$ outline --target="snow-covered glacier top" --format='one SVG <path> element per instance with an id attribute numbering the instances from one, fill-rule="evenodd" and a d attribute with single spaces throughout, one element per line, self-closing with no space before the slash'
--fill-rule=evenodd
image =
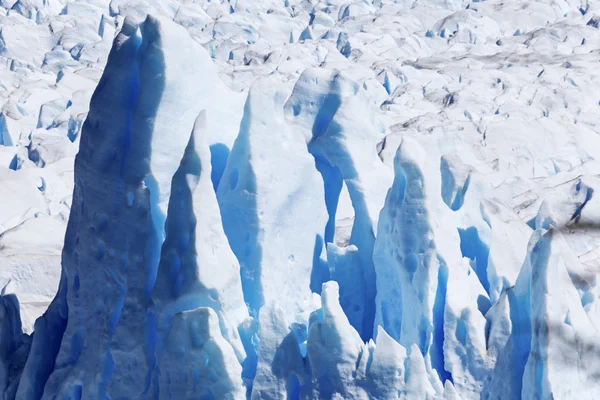
<path id="1" fill-rule="evenodd" d="M 600 188 L 600 68 L 600 6 L 586 1 L 349 0 L 0 0 L 0 329 L 0 397 L 8 399 L 595 399 L 600 394 L 600 233 L 600 205 L 594 193 Z"/>

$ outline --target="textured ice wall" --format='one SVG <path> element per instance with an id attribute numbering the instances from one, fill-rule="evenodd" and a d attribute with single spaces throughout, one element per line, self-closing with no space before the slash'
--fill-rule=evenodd
<path id="1" fill-rule="evenodd" d="M 169 335 L 171 320 L 176 313 L 211 306 L 216 312 L 219 330 L 214 332 L 215 317 L 205 312 L 189 315 L 197 324 L 210 326 L 210 337 L 227 337 L 225 353 L 235 351 L 237 363 L 246 356 L 237 330 L 248 315 L 241 292 L 239 265 L 229 247 L 221 225 L 219 210 L 212 184 L 206 120 L 215 116 L 202 108 L 206 101 L 190 102 L 190 98 L 207 98 L 218 79 L 193 79 L 199 68 L 209 74 L 213 71 L 210 59 L 182 28 L 167 21 L 149 17 L 139 26 L 127 21 L 117 37 L 102 79 L 92 98 L 91 111 L 84 125 L 79 153 L 76 159 L 73 205 L 63 251 L 63 272 L 59 292 L 49 311 L 38 323 L 37 331 L 49 333 L 34 336 L 33 348 L 24 372 L 18 395 L 23 398 L 48 398 L 68 396 L 95 398 L 122 396 L 130 398 L 149 396 L 158 390 L 159 363 L 165 340 L 172 341 L 175 333 Z M 181 50 L 188 62 L 181 62 Z"/>
<path id="2" fill-rule="evenodd" d="M 594 244 L 589 238 L 576 241 L 561 233 L 560 225 L 593 221 L 595 179 L 576 177 L 565 185 L 573 199 L 549 196 L 528 224 L 500 203 L 486 198 L 492 191 L 489 181 L 462 160 L 445 153 L 452 146 L 431 131 L 426 138 L 408 125 L 388 135 L 366 88 L 340 71 L 306 70 L 299 79 L 281 83 L 277 76 L 256 81 L 232 132 L 224 110 L 235 110 L 240 100 L 221 87 L 208 54 L 192 41 L 185 30 L 164 19 L 151 17 L 140 23 L 127 21 L 118 35 L 83 128 L 76 166 L 74 195 L 64 249 L 60 290 L 44 316 L 37 320 L 33 337 L 22 335 L 15 296 L 1 297 L 0 387 L 6 398 L 32 399 L 49 398 L 400 398 L 404 399 L 571 398 L 577 393 L 592 399 L 596 392 L 598 308 L 595 270 L 576 257 Z M 458 13 L 436 25 L 441 37 L 460 23 L 467 23 L 471 33 L 454 36 L 459 43 L 498 34 L 494 29 L 479 29 L 468 13 Z M 334 242 L 340 228 L 336 216 L 347 192 L 354 212 L 349 243 Z M 367 4 L 341 6 L 339 18 L 349 20 L 375 11 Z M 356 41 L 339 36 L 342 56 L 356 57 Z M 394 75 L 381 76 L 387 94 L 393 93 Z M 49 105 L 39 121 L 45 125 L 53 112 Z M 443 95 L 447 105 L 457 100 Z M 28 9 L 22 1 L 14 9 Z M 323 14 L 316 21 L 329 23 Z"/>

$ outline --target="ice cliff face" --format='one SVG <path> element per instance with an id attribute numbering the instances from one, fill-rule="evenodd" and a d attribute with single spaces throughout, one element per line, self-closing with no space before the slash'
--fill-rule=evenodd
<path id="1" fill-rule="evenodd" d="M 600 320 L 597 253 L 598 189 L 597 134 L 588 99 L 578 99 L 574 88 L 595 82 L 580 70 L 596 53 L 585 42 L 599 43 L 593 5 L 539 2 L 498 7 L 501 13 L 533 9 L 527 17 L 499 21 L 485 3 L 437 2 L 407 4 L 391 1 L 264 2 L 264 14 L 247 2 L 70 2 L 3 0 L 0 52 L 9 62 L 5 75 L 42 71 L 56 77 L 53 90 L 87 98 L 72 91 L 86 80 L 74 72 L 82 62 L 93 65 L 118 29 L 87 112 L 26 82 L 9 96 L 0 116 L 0 149 L 10 168 L 0 171 L 2 196 L 17 207 L 17 217 L 1 211 L 0 255 L 14 271 L 0 297 L 0 393 L 4 399 L 594 399 L 600 392 Z M 24 265 L 46 272 L 58 256 L 55 236 L 68 214 L 57 293 L 29 335 L 16 292 L 25 292 Z M 58 150 L 72 152 L 77 144 L 71 200 L 63 201 Z M 548 55 L 548 65 L 533 74 L 523 66 L 534 59 L 536 45 L 566 59 L 559 66 Z M 14 43 L 33 35 L 51 48 L 42 59 Z M 92 33 L 77 27 L 72 15 L 84 15 L 97 22 Z M 38 109 L 34 133 L 22 134 L 30 122 L 28 108 Z M 37 283 L 26 301 L 48 295 Z M 10 201 L 11 188 L 28 201 Z M 451 55 L 445 59 L 436 51 L 447 45 Z M 541 112 L 535 121 L 528 113 L 532 108 Z M 509 54 L 491 47 L 516 49 Z M 558 28 L 576 20 L 567 31 Z"/>
<path id="2" fill-rule="evenodd" d="M 34 345 L 44 350 L 31 353 L 17 396 L 26 397 L 61 397 L 79 393 L 83 397 L 123 396 L 136 399 L 151 390 L 157 390 L 162 360 L 170 366 L 174 359 L 162 353 L 179 336 L 170 333 L 171 324 L 186 326 L 186 319 L 174 318 L 177 313 L 209 306 L 217 315 L 200 312 L 204 319 L 196 329 L 206 333 L 189 333 L 206 339 L 215 337 L 215 343 L 231 343 L 226 350 L 243 360 L 245 355 L 238 331 L 247 314 L 241 291 L 239 264 L 227 244 L 211 179 L 210 152 L 208 147 L 205 102 L 191 102 L 186 99 L 203 96 L 213 90 L 214 80 L 197 80 L 195 84 L 186 81 L 194 67 L 206 65 L 205 73 L 210 73 L 211 61 L 180 27 L 150 19 L 139 27 L 127 22 L 116 39 L 105 72 L 93 97 L 77 157 L 73 203 L 63 254 L 63 270 L 59 292 L 42 322 L 52 325 L 52 335 L 34 336 Z M 169 49 L 186 49 L 190 64 L 178 63 Z M 104 279 L 95 279 L 100 270 Z"/>

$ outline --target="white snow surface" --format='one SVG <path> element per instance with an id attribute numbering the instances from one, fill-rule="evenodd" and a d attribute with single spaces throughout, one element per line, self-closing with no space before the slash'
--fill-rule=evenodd
<path id="1" fill-rule="evenodd" d="M 600 5 L 585 0 L 0 0 L 0 399 L 56 399 L 598 399 L 600 383 L 600 162 Z"/>

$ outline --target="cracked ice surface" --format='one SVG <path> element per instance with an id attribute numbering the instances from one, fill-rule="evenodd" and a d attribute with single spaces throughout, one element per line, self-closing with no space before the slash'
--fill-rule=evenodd
<path id="1" fill-rule="evenodd" d="M 99 398 L 222 399 L 336 398 L 411 399 L 593 399 L 599 393 L 600 307 L 599 163 L 600 149 L 599 5 L 585 1 L 349 0 L 0 0 L 0 286 L 0 392 L 7 399 Z"/>

